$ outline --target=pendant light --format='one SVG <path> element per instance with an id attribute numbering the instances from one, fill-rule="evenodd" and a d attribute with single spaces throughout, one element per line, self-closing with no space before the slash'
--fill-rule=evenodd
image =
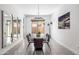
<path id="1" fill-rule="evenodd" d="M 38 6 L 38 18 L 40 18 L 39 15 L 39 3 Z"/>
<path id="2" fill-rule="evenodd" d="M 42 18 L 39 16 L 40 14 L 39 10 L 40 12 L 39 8 L 39 4 L 37 4 L 37 17 L 34 18 L 38 19 Z"/>

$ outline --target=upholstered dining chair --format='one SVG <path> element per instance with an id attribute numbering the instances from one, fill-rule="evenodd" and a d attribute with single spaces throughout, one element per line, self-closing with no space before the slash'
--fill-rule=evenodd
<path id="1" fill-rule="evenodd" d="M 46 38 L 44 42 L 45 43 L 46 43 L 50 49 L 51 52 L 51 48 L 49 44 L 51 37 L 47 32 L 46 37 Z"/>
<path id="2" fill-rule="evenodd" d="M 28 42 L 27 49 L 29 47 L 31 43 L 33 43 L 32 39 L 31 41 L 31 37 L 28 33 L 26 36 Z"/>
<path id="3" fill-rule="evenodd" d="M 43 48 L 43 39 L 38 39 L 40 38 L 36 39 L 35 37 L 34 42 L 34 46 L 35 48 L 33 54 L 33 56 L 36 52 L 37 55 L 39 51 L 40 52 L 42 53 L 39 53 L 44 55 Z"/>

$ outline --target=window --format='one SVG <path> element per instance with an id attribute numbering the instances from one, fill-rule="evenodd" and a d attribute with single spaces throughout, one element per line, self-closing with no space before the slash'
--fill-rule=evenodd
<path id="1" fill-rule="evenodd" d="M 32 20 L 32 33 L 37 34 L 35 33 L 41 32 L 39 33 L 44 33 L 44 25 L 45 21 L 43 20 Z"/>

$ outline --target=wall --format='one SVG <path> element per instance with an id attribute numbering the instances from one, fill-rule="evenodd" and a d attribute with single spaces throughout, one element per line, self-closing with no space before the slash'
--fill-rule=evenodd
<path id="1" fill-rule="evenodd" d="M 2 35 L 2 29 L 1 31 L 2 27 L 1 25 L 2 25 L 1 21 L 2 23 L 1 16 L 1 9 L 0 12 L 0 50 L 2 46 L 2 39 L 1 35 L 2 37 L 1 33 Z"/>
<path id="2" fill-rule="evenodd" d="M 24 17 L 24 38 L 26 34 L 31 33 L 31 29 L 32 31 L 31 26 L 31 21 L 32 17 L 37 17 L 34 15 L 28 15 Z M 41 15 L 41 18 L 42 16 L 45 20 L 45 33 L 49 33 L 49 27 L 47 25 L 49 22 L 51 16 L 49 15 Z"/>
<path id="3" fill-rule="evenodd" d="M 0 10 L 4 10 L 6 13 L 10 15 L 11 14 L 12 14 L 16 17 L 21 17 L 19 18 L 23 17 L 23 13 L 22 15 L 21 11 L 18 10 L 15 6 L 7 4 L 0 4 Z"/>
<path id="4" fill-rule="evenodd" d="M 51 21 L 53 22 L 53 26 L 51 28 L 52 33 L 50 34 L 52 34 L 52 38 L 56 41 L 61 44 L 65 47 L 72 51 L 76 54 L 79 54 L 79 5 L 63 5 L 63 6 L 54 11 L 54 13 L 52 15 Z M 69 12 L 70 12 L 70 29 L 58 29 L 58 17 L 68 12 Z"/>

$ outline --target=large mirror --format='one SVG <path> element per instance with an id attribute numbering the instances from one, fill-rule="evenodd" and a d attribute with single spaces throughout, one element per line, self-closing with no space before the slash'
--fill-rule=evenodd
<path id="1" fill-rule="evenodd" d="M 17 40 L 18 40 L 18 39 L 20 35 L 20 19 L 17 19 L 19 18 L 12 16 L 14 15 L 9 15 L 9 14 L 3 11 L 2 14 L 3 26 L 2 30 L 3 30 L 2 38 L 3 36 L 2 42 L 2 46 L 3 48 L 9 45 L 10 45 Z"/>
<path id="2" fill-rule="evenodd" d="M 11 38 L 12 30 L 12 16 L 7 13 L 3 11 L 3 47 L 5 47 L 11 44 L 12 42 L 12 36 Z"/>
<path id="3" fill-rule="evenodd" d="M 12 29 L 13 41 L 15 41 L 19 39 L 20 33 L 20 19 L 13 17 L 12 24 Z"/>

